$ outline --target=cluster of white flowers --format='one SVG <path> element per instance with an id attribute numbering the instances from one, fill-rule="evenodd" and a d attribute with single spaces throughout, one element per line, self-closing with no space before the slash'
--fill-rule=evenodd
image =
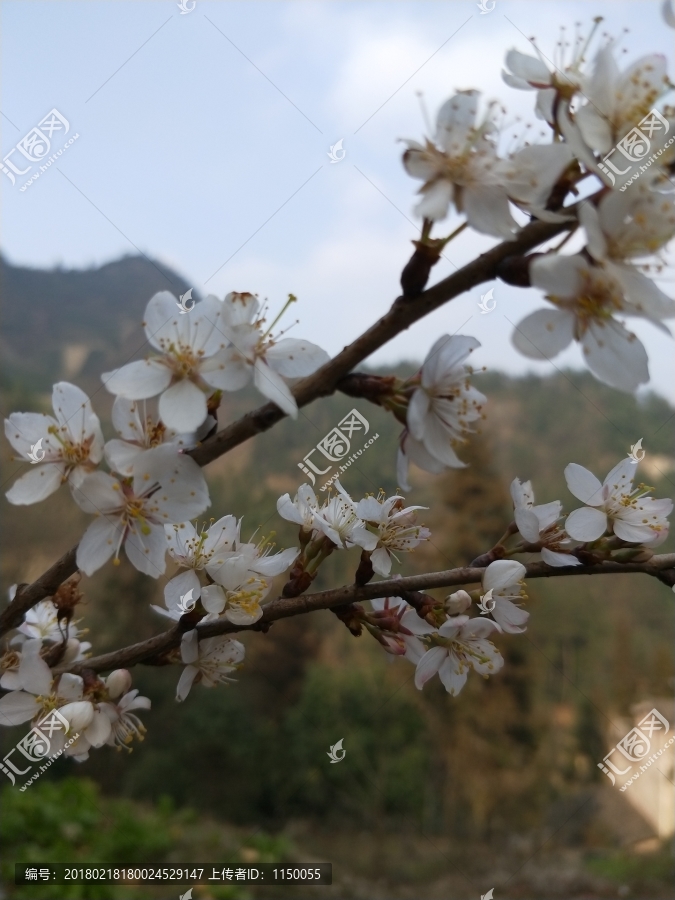
<path id="1" fill-rule="evenodd" d="M 274 553 L 272 540 L 241 542 L 241 521 L 229 514 L 202 526 L 194 522 L 211 504 L 202 469 L 185 453 L 214 431 L 222 391 L 237 391 L 250 383 L 287 415 L 297 418 L 298 408 L 288 381 L 311 375 L 330 358 L 311 342 L 271 335 L 293 296 L 270 326 L 256 295 L 232 292 L 222 300 L 211 295 L 187 310 L 166 290 L 148 301 L 143 324 L 147 340 L 158 353 L 102 375 L 106 389 L 115 396 L 111 419 L 118 436 L 106 442 L 89 397 L 77 386 L 62 381 L 53 387 L 53 414 L 11 413 L 4 433 L 21 460 L 32 464 L 5 495 L 15 506 L 40 502 L 66 483 L 77 506 L 94 517 L 77 547 L 76 566 L 89 577 L 123 549 L 134 568 L 157 579 L 166 572 L 167 554 L 178 570 L 164 586 L 164 607 L 152 607 L 174 623 L 173 644 L 162 661 L 184 664 L 175 695 L 183 702 L 196 682 L 208 687 L 229 682 L 244 660 L 245 646 L 227 633 L 259 623 L 275 577 L 290 569 L 283 596 L 296 597 L 309 587 L 323 561 L 336 549 L 361 549 L 356 585 L 391 575 L 393 561 L 430 538 L 430 530 L 416 523 L 419 506 L 406 506 L 403 496 L 369 495 L 355 502 L 339 482 L 321 505 L 309 484 L 277 500 L 280 517 L 299 525 L 298 546 Z M 667 173 L 675 160 L 675 146 L 664 138 L 675 126 L 675 111 L 654 107 L 671 87 L 663 57 L 651 53 L 620 72 L 610 41 L 586 64 L 589 40 L 578 42 L 570 61 L 560 57 L 554 65 L 511 49 L 502 78 L 512 88 L 536 92 L 535 114 L 551 128 L 552 142 L 500 155 L 500 137 L 494 103 L 479 117 L 479 92 L 458 91 L 439 109 L 433 141 L 409 142 L 402 159 L 408 174 L 423 181 L 416 213 L 425 220 L 417 250 L 426 245 L 430 257 L 451 238 L 430 239 L 432 226 L 455 209 L 477 232 L 509 240 L 517 237 L 523 217 L 556 223 L 582 234 L 585 244 L 577 253 L 541 252 L 526 260 L 529 281 L 552 305 L 528 315 L 517 327 L 511 340 L 528 358 L 551 358 L 577 340 L 595 377 L 620 390 L 633 391 L 649 380 L 647 352 L 617 315 L 644 317 L 667 332 L 662 320 L 675 316 L 675 303 L 648 277 L 675 231 L 675 196 Z M 637 462 L 627 457 L 603 481 L 575 462 L 564 469 L 569 491 L 586 505 L 564 516 L 559 500 L 536 506 L 531 483 L 515 478 L 511 485 L 515 521 L 485 559 L 480 590 L 457 590 L 443 601 L 412 594 L 372 601 L 367 612 L 352 604 L 355 634 L 364 625 L 390 655 L 405 657 L 416 666 L 415 683 L 419 689 L 436 674 L 451 695 L 459 694 L 471 668 L 485 677 L 500 670 L 505 660 L 490 639 L 499 633 L 520 634 L 527 629 L 525 566 L 510 556 L 535 553 L 550 567 L 578 566 L 587 561 L 644 559 L 667 538 L 672 500 L 651 498 L 648 485 L 633 486 Z M 66 746 L 64 732 L 51 745 L 80 761 L 102 744 L 125 747 L 146 730 L 133 710 L 150 709 L 150 701 L 131 689 L 131 675 L 121 668 L 102 678 L 85 668 L 91 646 L 71 616 L 81 596 L 72 583 L 26 612 L 0 661 L 0 725 L 20 725 L 56 710 L 77 738 Z M 398 484 L 407 492 L 410 462 L 433 474 L 465 465 L 456 454 L 482 415 L 486 398 L 470 384 L 469 355 L 481 345 L 473 336 L 444 334 L 435 341 L 418 373 L 408 379 L 380 378 L 372 400 L 390 410 L 403 425 L 397 461 Z M 626 186 L 616 183 L 615 149 L 635 163 L 647 146 L 654 154 L 640 179 Z M 582 201 L 565 206 L 587 177 Z M 675 28 L 675 12 L 667 0 L 663 17 Z M 84 676 L 62 671 L 77 663 Z M 477 602 L 480 614 L 466 614 Z"/>
<path id="2" fill-rule="evenodd" d="M 515 329 L 512 341 L 520 353 L 537 360 L 554 358 L 573 341 L 579 341 L 588 367 L 601 382 L 630 393 L 649 380 L 648 359 L 643 345 L 616 315 L 644 317 L 666 332 L 663 320 L 675 316 L 675 302 L 643 273 L 654 265 L 653 259 L 675 235 L 675 198 L 667 168 L 675 159 L 675 145 L 666 138 L 675 125 L 674 109 L 655 110 L 655 105 L 672 87 L 662 55 L 650 54 L 619 71 L 612 41 L 601 48 L 588 68 L 585 56 L 589 41 L 579 38 L 571 59 L 551 67 L 537 49 L 538 58 L 513 49 L 506 54 L 505 83 L 517 89 L 537 91 L 535 113 L 552 127 L 552 143 L 524 147 L 506 160 L 498 156 L 499 135 L 492 106 L 478 125 L 478 91 L 461 91 L 442 105 L 437 117 L 435 143 L 410 141 L 402 159 L 408 173 L 424 181 L 416 213 L 431 223 L 447 217 L 451 204 L 476 231 L 509 239 L 519 230 L 510 210 L 511 205 L 543 221 L 566 221 L 585 230 L 586 246 L 580 253 L 535 255 L 529 267 L 531 285 L 543 291 L 553 308 L 539 310 L 526 317 Z M 572 210 L 563 205 L 570 188 L 590 175 L 601 190 Z M 613 173 L 626 174 L 644 158 L 644 176 L 626 189 Z M 618 169 L 612 159 L 613 147 L 627 168 Z M 554 186 L 561 185 L 563 195 L 552 200 Z"/>
<path id="3" fill-rule="evenodd" d="M 572 511 L 566 518 L 562 515 L 562 504 L 558 501 L 538 506 L 534 506 L 534 495 L 530 481 L 523 484 L 516 477 L 511 486 L 515 523 L 525 543 L 514 548 L 512 552 L 539 552 L 543 561 L 555 567 L 580 565 L 580 561 L 574 554 L 575 549 L 589 549 L 586 544 L 592 544 L 602 538 L 615 538 L 606 545 L 615 549 L 618 538 L 621 548 L 640 545 L 650 549 L 665 542 L 669 532 L 668 517 L 674 507 L 671 499 L 658 499 L 648 496 L 652 489 L 643 484 L 633 488 L 638 463 L 627 456 L 609 472 L 602 484 L 591 471 L 575 463 L 570 463 L 565 470 L 565 476 L 570 493 L 588 505 Z"/>
<path id="4" fill-rule="evenodd" d="M 65 643 L 64 652 L 59 655 L 59 665 L 70 664 L 84 660 L 91 645 L 79 640 L 80 633 L 75 623 L 60 624 L 56 605 L 50 600 L 44 600 L 28 612 L 11 643 L 10 648 L 0 659 L 0 687 L 7 691 L 0 699 L 0 725 L 15 726 L 31 721 L 34 727 L 51 711 L 57 710 L 61 719 L 66 721 L 69 729 L 52 731 L 49 753 L 53 755 L 61 751 L 79 761 L 87 760 L 90 749 L 108 745 L 127 749 L 133 738 L 143 739 L 145 728 L 133 710 L 150 709 L 150 699 L 138 695 L 138 690 L 131 690 L 131 674 L 125 669 L 114 670 L 105 678 L 87 678 L 69 673 L 54 674 L 45 658 L 58 644 Z M 67 736 L 77 737 L 72 743 L 66 740 Z"/>
<path id="5" fill-rule="evenodd" d="M 382 493 L 377 496 L 368 496 L 357 502 L 353 500 L 338 481 L 336 481 L 337 494 L 328 498 L 321 507 L 312 489 L 308 484 L 301 485 L 293 501 L 287 493 L 277 500 L 277 510 L 282 517 L 301 526 L 299 539 L 305 548 L 310 548 L 305 554 L 308 562 L 323 558 L 317 546 L 323 544 L 325 554 L 335 548 L 346 549 L 356 546 L 360 547 L 369 560 L 375 573 L 384 576 L 389 575 L 397 552 L 409 552 L 430 537 L 430 530 L 416 523 L 416 511 L 425 507 L 417 506 L 405 507 L 402 496 L 394 495 L 388 498 Z"/>

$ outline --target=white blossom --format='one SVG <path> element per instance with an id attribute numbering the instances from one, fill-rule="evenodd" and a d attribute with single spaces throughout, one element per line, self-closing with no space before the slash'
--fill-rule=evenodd
<path id="1" fill-rule="evenodd" d="M 201 598 L 202 586 L 197 572 L 204 570 L 210 575 L 214 575 L 231 555 L 231 551 L 238 544 L 241 524 L 233 515 L 227 515 L 210 524 L 208 528 L 204 526 L 198 531 L 191 522 L 183 522 L 177 525 L 168 525 L 164 528 L 170 557 L 182 568 L 188 569 L 173 577 L 164 587 L 164 596 L 167 609 L 156 606 L 151 607 L 156 611 L 177 621 L 186 611 L 180 605 L 183 598 L 188 595 L 195 602 Z"/>
<path id="2" fill-rule="evenodd" d="M 147 451 L 165 443 L 172 443 L 177 451 L 195 447 L 200 438 L 206 435 L 216 424 L 216 419 L 209 415 L 196 433 L 186 434 L 179 434 L 165 426 L 161 421 L 147 412 L 145 401 L 130 400 L 124 397 L 117 397 L 113 405 L 112 414 L 112 423 L 120 436 L 105 443 L 105 457 L 111 469 L 124 475 L 130 475 L 136 458 Z"/>
<path id="3" fill-rule="evenodd" d="M 575 112 L 575 122 L 587 146 L 602 155 L 606 154 L 654 108 L 656 102 L 670 87 L 667 71 L 666 58 L 660 54 L 649 54 L 630 64 L 624 71 L 620 71 L 614 58 L 612 44 L 601 48 L 595 57 L 592 74 L 586 79 L 583 94 L 587 102 Z M 658 149 L 664 135 L 656 130 L 650 137 L 653 149 Z M 626 159 L 617 151 L 616 162 Z"/>
<path id="4" fill-rule="evenodd" d="M 553 186 L 573 157 L 568 147 L 562 144 L 526 147 L 507 160 L 501 160 L 496 153 L 496 127 L 489 113 L 480 125 L 476 125 L 479 91 L 459 91 L 443 105 L 437 115 L 435 144 L 427 140 L 424 146 L 408 139 L 403 161 L 408 174 L 425 182 L 421 189 L 422 199 L 414 211 L 421 217 L 434 221 L 446 218 L 451 204 L 466 216 L 468 223 L 479 232 L 503 238 L 511 238 L 518 227 L 510 212 L 509 199 L 525 207 L 531 206 L 537 210 L 544 205 Z"/>
<path id="5" fill-rule="evenodd" d="M 461 335 L 443 335 L 432 346 L 422 366 L 419 386 L 412 395 L 407 412 L 407 423 L 411 439 L 404 433 L 400 448 L 398 464 L 399 484 L 405 490 L 409 490 L 407 474 L 408 461 L 412 460 L 428 471 L 441 470 L 447 466 L 457 468 L 466 466 L 455 454 L 455 449 L 466 442 L 466 435 L 472 431 L 470 424 L 480 418 L 482 406 L 486 401 L 485 396 L 470 384 L 469 377 L 473 370 L 463 363 L 480 344 L 475 338 Z"/>
<path id="6" fill-rule="evenodd" d="M 566 522 L 566 530 L 575 540 L 590 541 L 598 539 L 607 531 L 628 542 L 656 545 L 662 543 L 668 535 L 669 525 L 667 518 L 674 506 L 671 499 L 657 499 L 647 496 L 651 489 L 643 485 L 632 488 L 637 466 L 630 458 L 625 458 L 610 471 L 602 484 L 589 470 L 572 462 L 564 469 L 567 485 L 572 494 L 587 505 L 570 513 Z"/>
<path id="7" fill-rule="evenodd" d="M 507 52 L 505 62 L 507 69 L 502 71 L 502 77 L 505 83 L 511 87 L 522 90 L 537 90 L 535 109 L 537 116 L 554 125 L 554 111 L 556 96 L 568 104 L 583 86 L 584 78 L 581 70 L 584 59 L 581 47 L 578 43 L 568 64 L 560 58 L 550 69 L 536 45 L 533 46 L 538 56 L 531 56 L 514 49 Z"/>
<path id="8" fill-rule="evenodd" d="M 128 745 L 136 738 L 143 741 L 146 728 L 132 710 L 151 709 L 151 702 L 149 698 L 138 696 L 139 690 L 135 689 L 124 693 L 120 699 L 114 702 L 104 701 L 99 704 L 100 711 L 108 720 L 110 724 L 110 730 L 105 743 L 119 748 L 130 749 Z M 106 683 L 110 686 L 110 675 Z"/>
<path id="9" fill-rule="evenodd" d="M 234 680 L 228 676 L 237 669 L 244 658 L 245 648 L 241 642 L 223 635 L 198 641 L 197 631 L 193 630 L 183 635 L 181 646 L 181 658 L 186 665 L 178 682 L 176 699 L 180 702 L 185 700 L 189 693 L 193 683 L 200 682 L 206 687 L 214 687 L 220 683 L 232 682 Z"/>
<path id="10" fill-rule="evenodd" d="M 237 625 L 245 625 L 252 624 L 262 616 L 262 602 L 269 592 L 272 584 L 266 579 L 275 577 L 288 569 L 295 560 L 300 552 L 298 548 L 290 548 L 272 555 L 270 545 L 263 540 L 259 545 L 251 543 L 237 544 L 235 548 L 225 554 L 225 560 L 219 568 L 211 572 L 215 583 L 201 589 L 202 604 L 209 613 L 219 615 L 224 612 L 225 618 Z"/>
<path id="11" fill-rule="evenodd" d="M 417 525 L 415 511 L 426 507 L 416 506 L 404 507 L 403 498 L 397 495 L 385 499 L 382 495 L 378 497 L 372 496 L 363 499 L 356 504 L 356 513 L 366 524 L 355 529 L 354 534 L 361 537 L 364 547 L 375 539 L 375 548 L 371 553 L 370 559 L 375 573 L 385 577 L 391 573 L 392 557 L 396 558 L 395 551 L 408 553 L 430 537 L 431 533 L 426 527 Z"/>
<path id="12" fill-rule="evenodd" d="M 553 501 L 547 504 L 534 505 L 534 493 L 530 482 L 521 483 L 516 477 L 511 484 L 510 490 L 514 505 L 514 517 L 520 533 L 525 540 L 532 544 L 541 544 L 541 557 L 544 562 L 555 567 L 580 565 L 580 561 L 568 552 L 570 548 L 570 540 L 559 524 L 563 507 L 560 501 Z"/>
<path id="13" fill-rule="evenodd" d="M 277 500 L 277 511 L 282 518 L 300 525 L 302 530 L 306 533 L 311 533 L 314 528 L 315 515 L 320 506 L 313 490 L 308 484 L 302 484 L 298 489 L 295 498 L 291 501 L 289 493 L 285 494 Z"/>
<path id="14" fill-rule="evenodd" d="M 496 631 L 502 631 L 497 623 L 489 619 L 470 618 L 464 615 L 448 618 L 432 638 L 433 646 L 427 650 L 417 664 L 415 678 L 415 686 L 420 689 L 437 673 L 447 691 L 454 697 L 459 693 L 465 684 L 470 667 L 486 677 L 502 669 L 504 661 L 500 653 L 487 637 Z"/>
<path id="15" fill-rule="evenodd" d="M 482 576 L 482 589 L 484 594 L 492 590 L 491 597 L 495 604 L 492 612 L 492 616 L 505 633 L 523 633 L 526 629 L 526 624 L 530 614 L 520 607 L 518 602 L 528 598 L 523 589 L 523 580 L 526 573 L 525 567 L 517 561 L 504 559 L 494 561 L 488 565 Z"/>
<path id="16" fill-rule="evenodd" d="M 259 391 L 287 414 L 295 418 L 298 411 L 296 402 L 284 379 L 308 376 L 329 360 L 328 354 L 318 346 L 306 340 L 286 338 L 280 340 L 272 338 L 269 329 L 263 331 L 264 318 L 258 317 L 260 305 L 256 297 L 249 293 L 232 292 L 227 295 L 222 303 L 223 313 L 222 329 L 230 344 L 217 359 L 217 370 L 210 375 L 213 383 L 224 390 L 233 391 L 243 388 L 252 380 Z"/>
<path id="17" fill-rule="evenodd" d="M 374 535 L 364 534 L 363 522 L 357 514 L 354 502 L 350 496 L 344 489 L 337 479 L 334 484 L 338 492 L 326 501 L 315 514 L 314 519 L 315 528 L 331 540 L 338 548 L 345 549 L 357 545 L 367 549 L 374 549 L 377 542 Z"/>
<path id="18" fill-rule="evenodd" d="M 200 468 L 191 458 L 180 454 L 170 445 L 164 445 L 147 452 L 134 464 L 132 477 L 123 479 L 99 472 L 89 475 L 74 494 L 75 500 L 84 511 L 97 516 L 80 541 L 77 552 L 77 566 L 89 576 L 114 555 L 117 561 L 122 544 L 131 563 L 142 572 L 156 578 L 164 572 L 167 546 L 164 525 L 183 522 L 202 513 L 210 503 L 207 486 Z"/>
<path id="19" fill-rule="evenodd" d="M 105 733 L 105 724 L 97 715 L 92 703 L 83 699 L 83 682 L 82 677 L 68 673 L 61 675 L 55 685 L 51 670 L 40 654 L 42 641 L 30 638 L 22 646 L 18 673 L 20 686 L 0 698 L 0 724 L 7 726 L 17 725 L 32 720 L 36 722 L 55 707 L 69 724 L 68 733 L 79 733 L 80 739 L 65 749 L 66 755 L 78 755 L 77 744 L 81 748 L 85 742 L 90 746 L 98 742 L 101 736 L 101 728 Z M 57 730 L 51 737 L 51 749 L 55 752 L 64 747 L 65 733 Z"/>
<path id="20" fill-rule="evenodd" d="M 72 621 L 68 623 L 66 621 L 58 622 L 58 609 L 50 598 L 39 602 L 25 613 L 23 622 L 18 628 L 18 632 L 28 638 L 35 638 L 54 643 L 61 643 L 64 639 L 78 638 L 81 633 L 77 627 L 77 623 Z M 90 648 L 91 644 L 86 644 L 86 648 Z"/>
<path id="21" fill-rule="evenodd" d="M 17 505 L 27 505 L 41 501 L 55 492 L 62 483 L 68 482 L 71 487 L 78 487 L 85 476 L 99 464 L 103 455 L 103 439 L 98 418 L 94 413 L 89 399 L 85 393 L 75 386 L 66 382 L 59 382 L 53 387 L 52 401 L 55 417 L 37 413 L 13 413 L 5 421 L 5 435 L 12 446 L 24 460 L 28 459 L 31 448 L 37 445 L 36 452 L 44 452 L 43 458 L 16 481 L 6 495 L 10 503 Z"/>
<path id="22" fill-rule="evenodd" d="M 588 367 L 601 382 L 630 393 L 649 380 L 648 360 L 645 348 L 635 335 L 627 330 L 612 314 L 619 312 L 640 315 L 644 313 L 629 304 L 621 284 L 605 269 L 592 264 L 582 255 L 564 256 L 550 254 L 535 258 L 530 264 L 532 286 L 542 289 L 556 309 L 540 309 L 524 318 L 516 328 L 512 337 L 513 344 L 523 355 L 535 359 L 549 359 L 556 356 L 574 340 L 579 341 Z M 643 301 L 645 308 L 648 302 L 645 295 Z"/>
<path id="23" fill-rule="evenodd" d="M 225 304 L 212 294 L 194 307 L 189 314 L 179 315 L 176 298 L 168 291 L 156 293 L 148 302 L 145 313 L 144 327 L 147 340 L 161 355 L 129 363 L 118 369 L 102 375 L 105 386 L 112 393 L 131 400 L 141 400 L 159 395 L 159 417 L 166 427 L 180 433 L 195 432 L 208 416 L 205 391 L 224 387 L 220 378 L 223 353 L 229 342 L 224 330 Z"/>

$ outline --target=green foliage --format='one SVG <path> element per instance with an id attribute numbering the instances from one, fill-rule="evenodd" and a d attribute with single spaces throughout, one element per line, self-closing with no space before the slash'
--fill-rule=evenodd
<path id="1" fill-rule="evenodd" d="M 84 866 L 99 865 L 156 863 L 163 860 L 173 844 L 168 818 L 161 807 L 157 811 L 143 810 L 125 800 L 111 800 L 104 798 L 95 784 L 87 779 L 71 777 L 58 782 L 42 781 L 31 785 L 24 793 L 9 785 L 3 790 L 1 801 L 0 837 L 4 850 L 1 876 L 9 888 L 14 879 L 14 863 L 43 865 L 66 862 Z M 102 885 L 40 885 L 11 886 L 12 897 L 45 900 L 132 900 L 145 895 L 133 888 Z"/>

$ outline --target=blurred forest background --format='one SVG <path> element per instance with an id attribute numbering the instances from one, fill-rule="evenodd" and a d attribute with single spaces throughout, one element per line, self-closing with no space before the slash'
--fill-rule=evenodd
<path id="1" fill-rule="evenodd" d="M 450 698 L 437 680 L 418 693 L 409 663 L 390 660 L 367 634 L 355 640 L 330 611 L 275 623 L 267 635 L 246 635 L 247 658 L 236 685 L 209 691 L 197 685 L 183 706 L 173 699 L 180 669 L 137 667 L 133 684 L 152 699 L 153 711 L 142 714 L 148 737 L 129 754 L 99 749 L 82 765 L 62 759 L 24 793 L 5 787 L 3 896 L 108 898 L 176 896 L 178 889 L 15 888 L 13 862 L 117 862 L 299 860 L 333 862 L 336 885 L 318 889 L 333 897 L 476 897 L 497 884 L 497 897 L 671 896 L 672 861 L 667 843 L 607 781 L 596 765 L 622 734 L 636 704 L 673 697 L 673 594 L 643 575 L 534 580 L 528 584 L 530 620 L 528 633 L 496 639 L 507 664 L 499 675 L 486 681 L 473 674 L 459 698 Z M 481 430 L 462 455 L 471 467 L 436 477 L 415 470 L 407 502 L 432 507 L 419 518 L 432 529 L 432 540 L 396 569 L 407 575 L 465 564 L 492 545 L 512 518 L 508 487 L 514 477 L 533 480 L 537 503 L 561 499 L 567 512 L 579 504 L 567 491 L 562 470 L 572 460 L 603 477 L 641 436 L 647 455 L 638 472 L 662 496 L 670 496 L 675 482 L 675 411 L 654 393 L 637 400 L 603 386 L 586 373 L 558 372 L 548 378 L 512 378 L 490 371 L 475 375 L 475 383 L 489 398 Z M 98 269 L 37 271 L 1 264 L 4 322 L 0 339 L 2 411 L 50 411 L 51 384 L 69 379 L 89 393 L 109 439 L 112 398 L 102 386 L 99 374 L 145 352 L 141 321 L 146 302 L 157 289 L 183 293 L 190 286 L 169 269 L 140 257 L 127 257 Z M 289 420 L 206 467 L 213 505 L 207 514 L 244 516 L 242 535 L 275 532 L 279 547 L 295 545 L 295 529 L 275 514 L 278 495 L 295 492 L 304 479 L 297 463 L 354 405 L 380 437 L 345 474 L 342 482 L 354 498 L 381 488 L 394 494 L 397 423 L 380 409 L 338 394 L 302 409 L 296 422 Z M 166 626 L 149 604 L 162 604 L 162 584 L 140 574 L 125 561 L 81 581 L 87 602 L 78 610 L 97 654 L 152 635 Z M 79 538 L 88 521 L 64 489 L 36 507 L 12 508 L 3 500 L 2 588 L 34 579 Z M 314 588 L 351 583 L 359 551 L 330 556 Z M 220 426 L 263 402 L 252 390 L 224 396 Z M 195 899 L 288 896 L 287 890 L 196 888 Z M 3 443 L 4 490 L 20 466 Z M 326 751 L 342 737 L 347 753 L 341 765 L 331 765 Z M 3 755 L 24 730 L 2 729 Z"/>

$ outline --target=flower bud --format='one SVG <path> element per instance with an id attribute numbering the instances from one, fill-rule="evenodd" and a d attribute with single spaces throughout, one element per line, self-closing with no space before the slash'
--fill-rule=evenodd
<path id="1" fill-rule="evenodd" d="M 126 693 L 130 690 L 132 683 L 132 678 L 128 670 L 124 669 L 117 669 L 110 673 L 106 680 L 106 685 L 109 696 L 113 699 L 117 698 Z"/>
<path id="2" fill-rule="evenodd" d="M 444 603 L 444 607 L 447 612 L 452 615 L 461 613 L 470 608 L 472 600 L 469 594 L 464 590 L 460 590 L 447 597 Z"/>

